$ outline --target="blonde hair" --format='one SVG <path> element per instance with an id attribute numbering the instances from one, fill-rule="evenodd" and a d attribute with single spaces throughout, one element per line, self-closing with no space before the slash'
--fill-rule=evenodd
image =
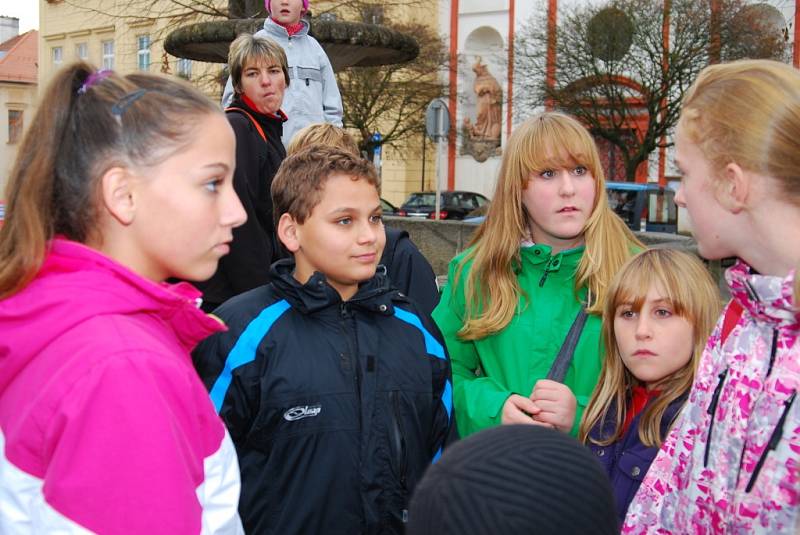
<path id="1" fill-rule="evenodd" d="M 290 156 L 298 151 L 311 145 L 322 145 L 336 147 L 352 153 L 357 156 L 361 155 L 357 144 L 352 136 L 344 129 L 328 123 L 312 123 L 299 130 L 293 137 L 286 149 L 287 156 Z"/>
<path id="2" fill-rule="evenodd" d="M 281 67 L 287 89 L 291 83 L 288 70 L 288 63 L 285 51 L 277 42 L 269 38 L 245 33 L 238 36 L 231 44 L 229 49 L 228 62 L 234 91 L 238 94 L 242 94 L 241 79 L 245 67 L 251 64 L 260 65 L 277 65 Z"/>
<path id="3" fill-rule="evenodd" d="M 746 170 L 774 178 L 780 185 L 788 201 L 800 207 L 800 72 L 791 66 L 771 60 L 744 60 L 707 67 L 700 74 L 685 97 L 678 127 L 698 148 L 714 169 L 723 170 L 731 162 Z M 800 303 L 800 277 L 795 276 L 794 296 L 795 304 Z"/>
<path id="4" fill-rule="evenodd" d="M 548 168 L 561 168 L 584 164 L 596 181 L 594 208 L 584 227 L 585 249 L 575 276 L 575 292 L 584 287 L 588 288 L 591 298 L 587 311 L 598 315 L 605 298 L 607 286 L 613 275 L 630 256 L 632 247 L 644 247 L 608 205 L 603 172 L 596 146 L 588 131 L 576 120 L 560 112 L 546 112 L 533 117 L 517 127 L 505 148 L 495 193 L 485 221 L 476 232 L 469 250 L 457 270 L 455 284 L 468 261 L 474 262 L 465 280 L 465 301 L 474 305 L 467 307 L 464 325 L 458 334 L 464 340 L 479 339 L 500 331 L 509 324 L 517 310 L 521 289 L 514 271 L 520 264 L 520 242 L 528 233 L 528 216 L 522 200 L 524 190 L 531 175 Z"/>
<path id="5" fill-rule="evenodd" d="M 619 352 L 614 326 L 614 320 L 618 307 L 629 304 L 635 312 L 641 310 L 649 290 L 655 285 L 663 292 L 662 296 L 671 306 L 675 314 L 686 319 L 693 327 L 693 346 L 691 360 L 660 385 L 661 395 L 643 411 L 638 430 L 640 440 L 645 446 L 659 447 L 663 439 L 661 435 L 661 422 L 665 411 L 670 404 L 690 389 L 700 357 L 720 312 L 721 304 L 718 290 L 707 269 L 697 257 L 689 253 L 667 249 L 651 249 L 638 254 L 627 262 L 615 276 L 608 293 L 603 312 L 603 333 L 606 353 L 597 384 L 580 425 L 579 440 L 584 442 L 588 440 L 601 445 L 608 445 L 621 438 L 623 421 L 625 421 L 630 389 L 639 382 L 625 367 Z M 588 435 L 594 426 L 606 420 L 612 407 L 616 408 L 613 415 L 615 419 L 614 432 L 599 440 L 589 439 Z"/>

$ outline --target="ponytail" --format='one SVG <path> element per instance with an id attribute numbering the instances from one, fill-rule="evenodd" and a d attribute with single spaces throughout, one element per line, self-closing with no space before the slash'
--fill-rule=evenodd
<path id="1" fill-rule="evenodd" d="M 22 290 L 35 276 L 44 261 L 49 241 L 57 234 L 78 242 L 103 241 L 96 226 L 100 214 L 99 179 L 113 166 L 155 165 L 186 145 L 199 118 L 211 113 L 222 113 L 215 104 L 185 82 L 157 75 L 135 74 L 124 77 L 105 71 L 97 74 L 89 64 L 79 62 L 59 70 L 42 97 L 42 103 L 22 141 L 6 190 L 6 216 L 4 225 L 0 230 L 0 300 Z"/>

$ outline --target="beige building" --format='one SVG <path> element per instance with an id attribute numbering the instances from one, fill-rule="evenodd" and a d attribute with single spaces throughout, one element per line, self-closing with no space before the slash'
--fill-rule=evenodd
<path id="1" fill-rule="evenodd" d="M 113 69 L 120 73 L 130 73 L 135 71 L 166 72 L 191 80 L 212 96 L 221 91 L 213 79 L 220 66 L 176 58 L 164 53 L 163 40 L 178 23 L 184 24 L 201 20 L 200 15 L 186 16 L 187 9 L 180 5 L 186 3 L 169 0 L 39 0 L 40 39 L 39 44 L 39 79 L 43 87 L 61 66 L 77 60 L 84 60 L 100 68 Z M 219 5 L 226 5 L 225 1 L 219 0 Z"/>
<path id="2" fill-rule="evenodd" d="M 5 186 L 15 160 L 18 148 L 22 140 L 24 129 L 32 120 L 36 105 L 37 87 L 37 52 L 38 34 L 34 29 L 21 35 L 16 35 L 18 27 L 18 19 L 3 18 L 2 23 L 11 22 L 16 23 L 15 29 L 11 33 L 12 37 L 0 43 L 0 201 L 5 198 Z"/>

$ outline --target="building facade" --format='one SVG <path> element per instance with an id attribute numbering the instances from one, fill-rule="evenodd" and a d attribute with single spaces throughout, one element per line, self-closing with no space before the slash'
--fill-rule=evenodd
<path id="1" fill-rule="evenodd" d="M 0 202 L 5 198 L 5 187 L 15 159 L 25 128 L 31 121 L 36 108 L 37 86 L 37 57 L 38 31 L 32 30 L 20 35 L 16 35 L 19 21 L 15 18 L 0 17 L 4 30 L 12 29 L 4 32 L 4 37 L 13 36 L 0 43 Z"/>
<path id="2" fill-rule="evenodd" d="M 176 24 L 184 24 L 200 20 L 202 16 L 199 12 L 188 17 L 182 3 L 171 0 L 84 0 L 77 2 L 58 0 L 39 0 L 39 19 L 40 81 L 43 87 L 61 66 L 79 60 L 87 61 L 99 68 L 112 69 L 123 74 L 134 72 L 169 73 L 190 80 L 210 96 L 217 97 L 221 92 L 217 79 L 219 66 L 177 58 L 166 54 L 163 48 L 163 41 Z M 219 5 L 227 4 L 220 0 Z"/>
<path id="3" fill-rule="evenodd" d="M 537 23 L 546 26 L 552 37 L 547 55 L 555 54 L 557 22 L 565 11 L 578 4 L 577 0 L 496 0 L 489 2 L 478 0 L 443 0 L 440 4 L 440 31 L 449 37 L 450 63 L 455 67 L 450 69 L 448 103 L 452 128 L 447 149 L 447 180 L 443 188 L 472 190 L 491 196 L 495 186 L 501 151 L 515 124 L 526 118 L 514 108 L 519 104 L 518 93 L 527 89 L 520 81 L 531 74 L 515 72 L 515 36 L 526 24 Z M 800 66 L 800 14 L 795 0 L 746 1 L 750 7 L 769 14 L 771 24 L 785 36 L 795 67 Z M 677 173 L 671 166 L 672 156 L 669 150 L 659 150 L 651 154 L 650 161 L 637 169 L 636 180 L 666 182 Z M 501 123 L 494 131 L 499 133 L 498 148 L 491 151 L 470 149 L 471 138 L 484 132 L 473 127 L 486 115 L 486 105 L 494 106 L 489 123 Z M 612 177 L 616 175 L 613 147 L 599 139 L 598 146 Z M 480 81 L 485 70 L 490 72 L 495 81 L 488 86 Z M 487 86 L 502 94 L 486 102 Z M 608 4 L 600 0 L 592 0 L 590 4 Z M 622 81 L 634 88 L 635 81 Z M 635 134 L 637 124 L 630 127 Z"/>

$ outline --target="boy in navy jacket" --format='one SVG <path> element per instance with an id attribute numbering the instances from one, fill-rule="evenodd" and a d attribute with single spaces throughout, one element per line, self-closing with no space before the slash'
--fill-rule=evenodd
<path id="1" fill-rule="evenodd" d="M 378 190 L 379 180 L 372 164 L 337 148 L 314 146 L 287 158 L 273 181 L 272 192 L 278 237 L 293 257 L 272 265 L 273 282 L 229 300 L 214 312 L 229 326 L 229 331 L 205 340 L 194 353 L 194 363 L 235 443 L 242 473 L 241 517 L 249 533 L 402 533 L 410 493 L 428 465 L 436 460 L 453 429 L 450 365 L 438 328 L 406 297 L 392 289 L 386 276 L 376 270 L 385 241 Z"/>

